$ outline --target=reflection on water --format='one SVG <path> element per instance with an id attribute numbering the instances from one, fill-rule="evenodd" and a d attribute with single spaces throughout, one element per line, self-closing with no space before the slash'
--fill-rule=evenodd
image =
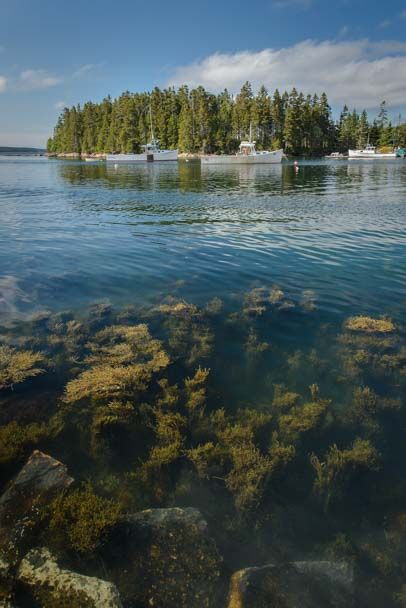
<path id="1" fill-rule="evenodd" d="M 406 171 L 405 163 L 354 163 L 302 162 L 297 173 L 292 165 L 264 166 L 203 167 L 197 162 L 182 162 L 177 165 L 90 165 L 86 163 L 49 161 L 35 162 L 0 162 L 0 206 L 2 214 L 0 252 L 2 276 L 12 277 L 25 297 L 18 300 L 18 313 L 42 308 L 59 309 L 71 306 L 75 308 L 106 298 L 115 303 L 151 301 L 182 283 L 182 295 L 197 302 L 220 291 L 228 295 L 262 283 L 280 283 L 296 300 L 304 289 L 312 289 L 317 293 L 320 310 L 343 315 L 361 302 L 364 310 L 374 313 L 386 310 L 400 319 L 404 297 L 405 266 L 403 262 Z M 15 308 L 3 305 L 1 309 L 11 311 Z"/>
<path id="2" fill-rule="evenodd" d="M 196 162 L 163 165 L 117 166 L 45 161 L 0 161 L 0 483 L 6 483 L 35 446 L 64 461 L 78 482 L 90 479 L 93 485 L 42 512 L 40 542 L 67 557 L 86 572 L 116 582 L 127 607 L 145 604 L 158 587 L 164 607 L 167 596 L 167 548 L 153 546 L 145 563 L 138 552 L 129 577 L 122 530 L 115 536 L 115 510 L 110 507 L 112 534 L 101 536 L 91 506 L 103 496 L 128 513 L 149 507 L 192 506 L 203 511 L 224 561 L 220 570 L 181 550 L 175 556 L 191 573 L 185 597 L 203 580 L 204 605 L 224 608 L 230 573 L 243 567 L 293 559 L 343 561 L 356 567 L 358 605 L 362 608 L 396 607 L 405 588 L 406 499 L 404 462 L 406 457 L 404 397 L 405 385 L 405 221 L 406 163 L 301 162 L 298 173 L 293 166 L 202 167 Z M 70 499 L 86 505 L 73 513 Z"/>

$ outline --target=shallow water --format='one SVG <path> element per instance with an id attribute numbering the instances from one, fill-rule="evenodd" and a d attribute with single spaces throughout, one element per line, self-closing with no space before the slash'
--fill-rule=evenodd
<path id="1" fill-rule="evenodd" d="M 214 295 L 228 298 L 255 285 L 278 284 L 292 299 L 299 299 L 303 290 L 314 290 L 319 313 L 342 317 L 354 312 L 387 313 L 400 320 L 404 314 L 406 267 L 405 263 L 406 164 L 401 162 L 382 163 L 302 162 L 297 175 L 292 165 L 260 167 L 205 168 L 194 162 L 171 165 L 122 166 L 118 167 L 61 161 L 0 159 L 0 311 L 5 317 L 42 309 L 56 310 L 80 307 L 106 298 L 114 304 L 151 302 L 161 295 L 174 292 L 196 303 L 202 302 Z"/>
<path id="2" fill-rule="evenodd" d="M 359 604 L 363 608 L 396 607 L 406 572 L 405 388 L 406 372 L 405 324 L 406 276 L 406 162 L 355 162 L 301 161 L 298 173 L 290 163 L 267 167 L 202 167 L 195 161 L 177 165 L 111 166 L 40 159 L 0 159 L 0 350 L 0 412 L 0 483 L 5 484 L 36 446 L 65 462 L 78 483 L 90 479 L 97 493 L 119 502 L 128 511 L 157 506 L 194 506 L 201 510 L 224 557 L 225 589 L 233 569 L 290 559 L 345 559 L 357 567 Z M 20 350 L 36 355 L 41 371 L 12 380 L 23 364 L 13 356 Z M 201 475 L 191 454 L 203 444 L 219 447 L 220 452 L 206 458 L 207 474 Z M 197 387 L 193 400 L 185 387 L 196 372 L 206 378 Z M 160 416 L 176 414 L 181 428 L 159 426 Z M 142 388 L 132 384 L 140 361 L 148 378 Z M 313 455 L 317 456 L 321 471 L 330 472 L 318 490 Z M 290 452 L 285 463 L 268 464 L 279 449 Z M 327 461 L 335 445 L 342 451 L 337 463 Z M 113 377 L 116 372 L 134 374 L 122 384 Z M 154 448 L 168 460 L 153 463 Z M 177 397 L 164 394 L 167 381 Z M 158 362 L 148 369 L 152 351 Z M 261 465 L 272 467 L 261 478 Z"/>

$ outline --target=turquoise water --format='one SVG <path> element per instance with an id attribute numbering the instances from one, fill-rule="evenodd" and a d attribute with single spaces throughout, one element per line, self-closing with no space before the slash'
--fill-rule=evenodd
<path id="1" fill-rule="evenodd" d="M 301 161 L 298 172 L 291 163 L 267 167 L 201 167 L 198 162 L 182 162 L 178 165 L 112 166 L 42 159 L 0 159 L 0 485 L 9 481 L 35 446 L 64 461 L 78 483 L 90 479 L 97 494 L 119 502 L 127 512 L 149 507 L 192 506 L 201 509 L 224 559 L 224 590 L 231 572 L 243 567 L 293 559 L 344 559 L 356 565 L 359 607 L 374 608 L 399 606 L 401 592 L 406 606 L 406 511 L 405 438 L 406 162 Z M 18 377 L 20 349 L 37 359 L 27 367 L 41 368 Z M 89 571 L 105 577 L 89 556 L 78 561 Z M 114 564 L 109 564 L 109 550 L 100 545 L 105 566 L 114 580 Z M 139 365 L 144 366 L 145 383 L 135 384 Z M 187 389 L 196 372 L 201 379 Z"/>
<path id="2" fill-rule="evenodd" d="M 123 166 L 118 168 L 56 161 L 1 159 L 0 164 L 0 311 L 3 316 L 19 316 L 39 310 L 61 310 L 67 307 L 80 308 L 90 303 L 106 299 L 115 304 L 151 302 L 163 295 L 174 292 L 198 304 L 215 295 L 227 299 L 256 285 L 277 284 L 295 301 L 300 301 L 303 290 L 314 290 L 320 314 L 342 317 L 357 311 L 373 314 L 385 312 L 400 320 L 404 313 L 406 267 L 405 263 L 406 164 L 401 162 L 383 163 L 303 162 L 297 175 L 292 165 L 264 167 L 201 168 L 198 162 L 167 166 Z"/>

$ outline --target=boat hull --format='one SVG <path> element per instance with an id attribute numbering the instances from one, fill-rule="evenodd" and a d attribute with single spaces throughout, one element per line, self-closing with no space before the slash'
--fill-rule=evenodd
<path id="1" fill-rule="evenodd" d="M 281 163 L 283 156 L 283 149 L 267 152 L 261 152 L 250 155 L 239 154 L 237 155 L 213 155 L 201 157 L 201 163 L 204 165 L 234 165 L 241 164 L 245 165 L 258 164 L 277 164 Z"/>
<path id="2" fill-rule="evenodd" d="M 350 159 L 393 159 L 397 157 L 396 153 L 389 153 L 367 152 L 363 152 L 356 150 L 349 150 L 348 158 Z"/>
<path id="3" fill-rule="evenodd" d="M 159 151 L 154 151 L 153 153 L 129 154 L 109 154 L 105 157 L 107 162 L 120 163 L 159 162 L 178 161 L 178 150 L 161 150 Z"/>

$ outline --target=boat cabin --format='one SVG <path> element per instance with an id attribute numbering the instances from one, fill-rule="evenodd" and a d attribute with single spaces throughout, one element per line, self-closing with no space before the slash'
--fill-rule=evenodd
<path id="1" fill-rule="evenodd" d="M 158 139 L 152 139 L 148 144 L 141 146 L 143 147 L 146 154 L 151 154 L 155 152 L 160 152 L 159 141 Z"/>
<path id="2" fill-rule="evenodd" d="M 257 142 L 246 141 L 242 141 L 239 147 L 239 154 L 245 155 L 246 156 L 251 155 L 256 153 L 255 144 Z"/>
<path id="3" fill-rule="evenodd" d="M 374 154 L 376 151 L 376 147 L 371 144 L 368 143 L 364 149 L 360 150 L 360 152 L 365 153 Z"/>

